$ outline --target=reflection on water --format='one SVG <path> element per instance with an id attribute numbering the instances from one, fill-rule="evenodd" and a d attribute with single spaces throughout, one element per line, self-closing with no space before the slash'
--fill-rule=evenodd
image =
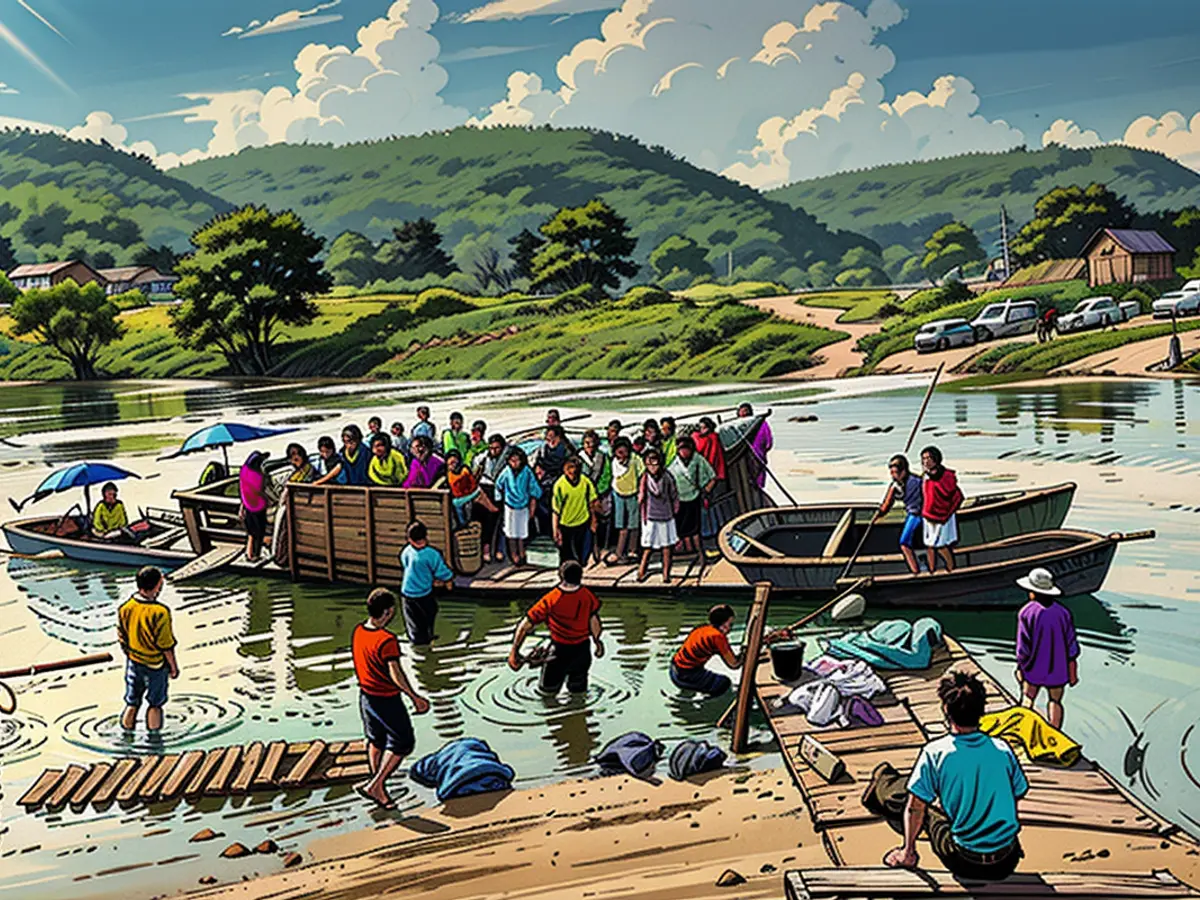
<path id="1" fill-rule="evenodd" d="M 151 734 L 139 728 L 136 732 L 126 732 L 120 725 L 121 708 L 110 706 L 103 708 L 95 703 L 61 715 L 54 723 L 69 744 L 101 753 L 123 755 L 133 753 L 202 746 L 212 739 L 236 729 L 244 719 L 244 709 L 238 702 L 194 694 L 173 694 L 165 708 L 163 727 L 159 734 Z"/>

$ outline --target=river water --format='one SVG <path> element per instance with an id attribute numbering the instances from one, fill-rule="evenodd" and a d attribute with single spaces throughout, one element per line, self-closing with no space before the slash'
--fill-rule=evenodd
<path id="1" fill-rule="evenodd" d="M 172 752 L 259 740 L 352 739 L 361 731 L 347 637 L 363 615 L 361 590 L 220 575 L 168 590 L 164 598 L 174 610 L 183 676 L 173 684 L 162 743 L 120 733 L 122 677 L 120 665 L 11 682 L 21 702 L 17 716 L 0 717 L 0 894 L 22 898 L 144 896 L 192 888 L 204 874 L 227 880 L 279 868 L 278 858 L 214 859 L 229 839 L 252 845 L 267 837 L 300 852 L 312 838 L 372 825 L 378 818 L 344 788 L 100 812 L 23 815 L 14 802 L 43 768 L 143 752 Z M 1200 386 L 1179 382 L 1105 381 L 966 390 L 947 385 L 936 393 L 917 441 L 940 446 L 968 492 L 1075 481 L 1080 487 L 1067 525 L 1100 531 L 1157 529 L 1157 540 L 1123 545 L 1102 593 L 1069 601 L 1081 635 L 1080 685 L 1067 693 L 1067 728 L 1092 755 L 1162 814 L 1197 832 L 1200 824 L 1200 668 L 1194 659 L 1200 627 Z M 503 431 L 538 423 L 551 404 L 586 425 L 730 407 L 743 399 L 774 409 L 776 499 L 878 499 L 887 456 L 902 447 L 923 390 L 922 378 L 904 376 L 812 385 L 753 384 L 696 386 L 596 383 L 325 384 L 123 383 L 82 387 L 51 385 L 0 387 L 0 495 L 20 499 L 59 463 L 82 459 L 113 459 L 145 477 L 121 484 L 127 506 L 169 506 L 170 487 L 192 483 L 206 459 L 157 460 L 191 431 L 219 419 L 294 425 L 305 444 L 374 413 L 411 424 L 415 404 L 428 401 L 439 424 L 456 408 Z M 679 638 L 704 618 L 704 597 L 667 598 L 648 590 L 644 596 L 603 597 L 608 655 L 593 666 L 592 687 L 585 699 L 542 700 L 529 673 L 512 674 L 504 664 L 509 638 L 524 608 L 514 599 L 443 601 L 437 645 L 426 651 L 404 648 L 404 664 L 434 707 L 416 720 L 419 753 L 466 734 L 484 738 L 517 771 L 520 788 L 592 773 L 591 758 L 608 739 L 636 728 L 670 743 L 685 736 L 724 740 L 712 725 L 725 703 L 680 698 L 665 673 Z M 115 651 L 115 609 L 132 591 L 132 573 L 57 561 L 10 560 L 0 572 L 0 668 L 106 649 Z M 946 631 L 961 638 L 997 678 L 1012 684 L 1012 612 L 959 612 L 940 615 Z M 766 731 L 756 727 L 746 766 L 779 765 Z M 402 779 L 393 791 L 404 810 L 433 801 L 432 793 Z M 784 602 L 773 606 L 772 622 L 791 621 L 805 608 Z M 228 837 L 195 845 L 186 839 L 205 826 Z M 75 500 L 63 494 L 32 508 L 57 512 Z M 265 445 L 278 453 L 290 436 Z"/>

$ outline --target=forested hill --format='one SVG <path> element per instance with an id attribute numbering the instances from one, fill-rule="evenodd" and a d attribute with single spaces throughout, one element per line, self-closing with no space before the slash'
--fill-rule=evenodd
<path id="1" fill-rule="evenodd" d="M 599 195 L 627 220 L 638 242 L 634 257 L 642 263 L 664 239 L 675 234 L 690 237 L 704 247 L 711 265 L 724 275 L 729 251 L 733 252 L 736 277 L 803 281 L 804 270 L 816 260 L 838 261 L 847 249 L 865 242 L 856 235 L 833 234 L 807 213 L 765 198 L 756 191 L 625 137 L 583 130 L 460 128 L 450 132 L 334 147 L 319 145 L 282 145 L 242 151 L 237 156 L 205 160 L 171 173 L 226 199 L 295 209 L 311 227 L 330 239 L 346 231 L 360 232 L 375 241 L 389 236 L 403 221 L 426 217 L 435 221 L 454 257 L 464 262 L 484 248 L 500 246 L 523 228 L 535 229 L 560 207 L 582 205 Z"/>
<path id="2" fill-rule="evenodd" d="M 179 250 L 186 249 L 191 232 L 214 215 L 232 208 L 227 202 L 157 169 L 150 161 L 100 144 L 70 140 L 58 134 L 0 130 L 0 235 L 11 240 L 17 259 L 23 262 L 49 261 L 68 257 L 110 255 L 117 264 L 127 263 L 145 245 L 169 244 Z"/>
<path id="3" fill-rule="evenodd" d="M 899 244 L 916 251 L 937 227 L 955 218 L 972 226 L 990 254 L 1000 236 L 1000 207 L 1006 206 L 1014 229 L 1032 218 L 1035 199 L 1057 186 L 1103 183 L 1143 213 L 1200 204 L 1200 174 L 1162 155 L 1119 145 L 1080 150 L 1055 146 L 1039 151 L 1016 150 L 997 154 L 973 154 L 931 161 L 890 165 L 799 182 L 771 192 L 766 196 L 806 210 L 833 228 L 857 230 L 885 248 Z"/>

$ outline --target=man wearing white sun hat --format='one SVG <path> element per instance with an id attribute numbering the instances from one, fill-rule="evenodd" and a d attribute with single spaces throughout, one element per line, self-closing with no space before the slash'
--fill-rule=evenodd
<path id="1" fill-rule="evenodd" d="M 1075 686 L 1078 682 L 1077 661 L 1080 651 L 1071 612 L 1056 599 L 1062 594 L 1051 572 L 1044 568 L 1035 568 L 1015 582 L 1029 593 L 1029 600 L 1019 612 L 1016 637 L 1017 677 L 1023 687 L 1023 706 L 1033 708 L 1040 689 L 1044 687 L 1048 696 L 1047 719 L 1054 728 L 1061 729 L 1064 715 L 1062 701 L 1066 685 Z"/>

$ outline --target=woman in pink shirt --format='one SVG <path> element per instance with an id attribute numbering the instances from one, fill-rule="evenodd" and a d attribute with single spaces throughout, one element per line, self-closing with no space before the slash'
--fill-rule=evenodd
<path id="1" fill-rule="evenodd" d="M 255 562 L 259 560 L 263 546 L 267 525 L 268 492 L 266 475 L 263 470 L 263 463 L 268 455 L 257 451 L 252 451 L 239 471 L 239 488 L 241 504 L 241 518 L 247 534 L 246 556 L 249 561 Z"/>

